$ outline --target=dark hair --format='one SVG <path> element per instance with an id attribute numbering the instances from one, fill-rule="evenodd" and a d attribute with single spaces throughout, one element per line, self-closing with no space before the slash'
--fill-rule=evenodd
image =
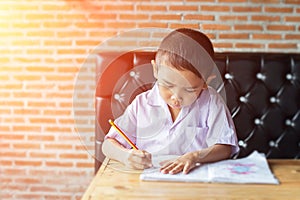
<path id="1" fill-rule="evenodd" d="M 214 55 L 214 51 L 213 46 L 209 38 L 203 33 L 199 31 L 191 29 L 185 28 L 181 28 L 173 31 L 166 36 L 162 41 L 157 51 L 156 57 L 156 61 L 158 65 L 163 61 L 167 62 L 175 68 L 179 70 L 187 70 L 191 71 L 201 78 L 205 80 L 210 73 L 214 64 L 213 59 Z"/>

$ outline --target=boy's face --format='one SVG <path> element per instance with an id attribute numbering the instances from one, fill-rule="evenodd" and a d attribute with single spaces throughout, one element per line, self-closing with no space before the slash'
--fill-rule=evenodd
<path id="1" fill-rule="evenodd" d="M 199 77 L 192 72 L 187 70 L 176 70 L 173 66 L 169 66 L 164 62 L 158 66 L 157 66 L 153 60 L 154 77 L 158 80 L 157 81 L 159 87 L 159 91 L 161 96 L 168 105 L 173 109 L 180 109 L 185 106 L 192 104 L 198 97 L 205 86 L 205 82 Z"/>

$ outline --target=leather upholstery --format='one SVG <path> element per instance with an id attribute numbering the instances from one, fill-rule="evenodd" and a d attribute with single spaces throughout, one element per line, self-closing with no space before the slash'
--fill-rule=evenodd
<path id="1" fill-rule="evenodd" d="M 224 82 L 224 85 L 216 85 L 212 84 L 217 90 L 226 92 L 227 104 L 235 122 L 239 143 L 241 149 L 239 153 L 236 157 L 243 157 L 248 155 L 254 150 L 265 153 L 268 158 L 300 158 L 300 54 L 272 53 L 215 53 L 215 60 Z M 108 119 L 113 119 L 120 115 L 131 101 L 135 95 L 150 88 L 155 80 L 152 74 L 152 68 L 150 61 L 155 57 L 155 52 L 128 52 L 124 53 L 110 52 L 106 52 L 97 54 L 97 61 L 96 74 L 97 86 L 95 99 L 96 117 L 95 131 L 96 145 L 96 161 L 95 166 L 96 172 L 103 158 L 101 151 L 101 145 L 104 136 L 110 127 Z"/>

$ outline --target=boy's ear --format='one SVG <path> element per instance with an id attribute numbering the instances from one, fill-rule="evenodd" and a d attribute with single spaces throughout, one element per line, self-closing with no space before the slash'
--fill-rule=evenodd
<path id="1" fill-rule="evenodd" d="M 207 78 L 206 83 L 206 84 L 210 84 L 211 81 L 216 78 L 216 75 L 212 74 Z"/>
<path id="2" fill-rule="evenodd" d="M 155 60 L 151 60 L 151 62 L 153 69 L 153 75 L 157 80 L 157 66 Z"/>

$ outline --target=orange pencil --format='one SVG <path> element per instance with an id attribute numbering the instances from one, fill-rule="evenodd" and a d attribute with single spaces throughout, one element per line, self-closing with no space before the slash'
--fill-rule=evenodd
<path id="1" fill-rule="evenodd" d="M 111 119 L 109 119 L 109 123 L 110 123 L 112 127 L 114 127 L 121 136 L 126 140 L 129 145 L 130 143 L 130 146 L 134 149 L 138 150 L 138 148 L 136 146 L 126 135 Z"/>

